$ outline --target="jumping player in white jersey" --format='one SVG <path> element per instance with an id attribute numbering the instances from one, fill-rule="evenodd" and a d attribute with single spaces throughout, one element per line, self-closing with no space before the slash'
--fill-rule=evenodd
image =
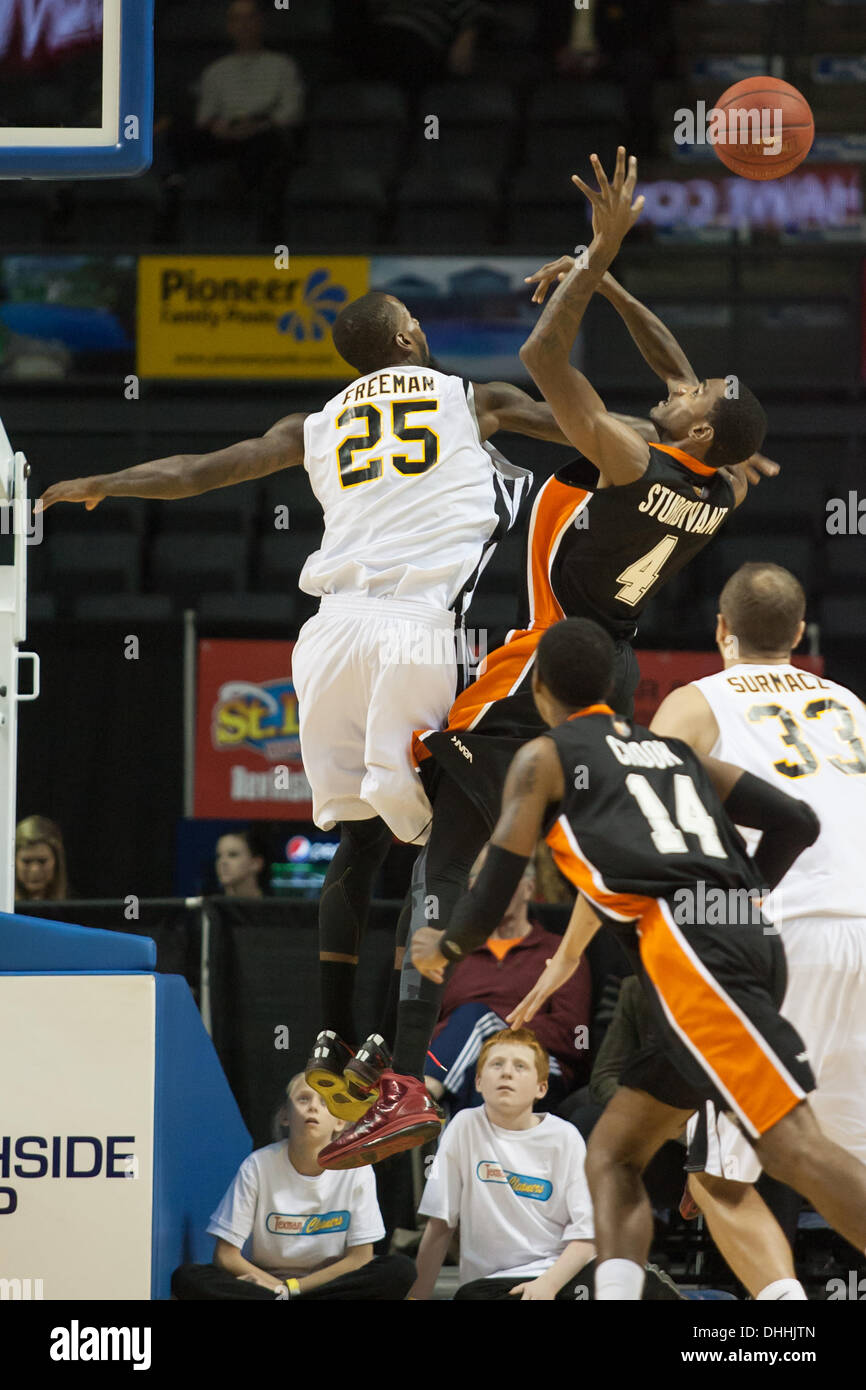
<path id="1" fill-rule="evenodd" d="M 293 675 L 299 702 L 301 749 L 319 828 L 342 827 L 339 847 L 326 877 L 320 904 L 320 948 L 325 1019 L 342 1037 L 353 1037 L 352 998 L 358 943 L 365 926 L 374 879 L 394 837 L 421 844 L 427 838 L 431 809 L 409 751 L 414 729 L 443 725 L 457 690 L 456 629 L 497 540 L 512 523 L 531 475 L 509 464 L 485 441 L 501 430 L 568 445 L 548 406 L 508 383 L 473 385 L 434 369 L 423 329 L 404 304 L 389 294 L 370 293 L 343 309 L 332 331 L 338 352 L 361 374 L 316 413 L 289 415 L 259 437 L 204 455 L 176 455 L 108 474 L 65 481 L 47 488 L 41 505 L 76 501 L 91 510 L 108 497 L 182 499 L 303 464 L 325 515 L 322 545 L 303 567 L 299 587 L 321 599 L 320 611 L 304 625 L 293 654 Z"/>
<path id="2" fill-rule="evenodd" d="M 774 893 L 771 915 L 780 928 L 788 962 L 788 983 L 782 1010 L 804 1039 L 818 1084 L 808 1101 L 825 1134 L 866 1164 L 866 925 L 859 871 L 866 855 L 866 707 L 849 689 L 792 666 L 791 655 L 804 634 L 805 595 L 793 574 L 773 564 L 749 563 L 730 577 L 720 596 L 716 638 L 725 670 L 673 691 L 661 705 L 650 727 L 659 735 L 681 737 L 697 751 L 744 767 L 813 807 L 822 823 L 819 837 L 793 864 Z M 723 1256 L 755 1298 L 805 1298 L 796 1279 L 789 1245 L 752 1184 L 762 1172 L 757 1156 L 740 1129 L 708 1102 L 706 1110 L 691 1125 L 690 1167 L 689 1187 Z"/>

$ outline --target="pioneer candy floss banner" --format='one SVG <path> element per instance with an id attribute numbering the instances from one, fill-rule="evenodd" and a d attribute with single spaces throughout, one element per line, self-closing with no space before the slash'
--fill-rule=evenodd
<path id="1" fill-rule="evenodd" d="M 138 329 L 138 375 L 145 377 L 180 378 L 294 378 L 346 380 L 355 375 L 333 346 L 331 327 L 343 307 L 369 290 L 369 260 L 363 257 L 291 256 L 279 248 L 274 256 L 145 256 L 139 260 Z"/>
<path id="2" fill-rule="evenodd" d="M 298 726 L 298 703 L 291 677 L 293 641 L 226 641 L 204 640 L 199 643 L 194 808 L 196 818 L 311 819 L 311 793 L 301 759 Z"/>

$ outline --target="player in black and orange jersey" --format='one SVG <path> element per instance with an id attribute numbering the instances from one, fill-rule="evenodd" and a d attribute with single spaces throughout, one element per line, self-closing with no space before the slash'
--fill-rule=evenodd
<path id="1" fill-rule="evenodd" d="M 523 352 L 568 436 L 585 455 L 560 471 L 541 488 L 529 521 L 528 624 L 484 661 L 478 678 L 453 704 L 446 729 L 421 731 L 415 739 L 416 760 L 429 782 L 434 812 L 429 845 L 416 866 L 411 933 L 432 937 L 431 918 L 445 924 L 498 814 L 505 774 L 516 749 L 542 731 L 530 684 L 535 651 L 543 631 L 566 615 L 594 617 L 616 638 L 616 689 L 611 701 L 620 713 L 630 713 L 638 672 L 632 646 L 638 616 L 649 599 L 710 540 L 762 473 L 772 475 L 778 468 L 758 454 L 766 424 L 762 409 L 745 386 L 729 401 L 724 379 L 700 382 L 670 331 L 611 278 L 606 270 L 639 208 L 633 204 L 635 162 L 626 179 L 624 150 L 611 186 L 595 160 L 602 193 L 594 196 L 594 236 L 584 269 L 567 270 L 565 260 L 543 267 L 535 277 L 541 298 L 558 274 L 567 274 Z M 323 1155 L 323 1162 L 373 1161 L 432 1136 L 440 1123 L 420 1081 L 442 994 L 405 963 L 392 1068 L 382 1098 Z M 643 421 L 610 415 L 584 376 L 569 367 L 568 355 L 590 296 L 598 289 L 615 305 L 648 363 L 668 384 L 668 397 Z M 579 404 L 577 411 L 565 404 L 559 387 L 561 373 Z"/>
<path id="2" fill-rule="evenodd" d="M 694 1110 L 708 1097 L 736 1116 L 768 1171 L 803 1194 L 831 1225 L 860 1251 L 866 1250 L 866 1168 L 822 1134 L 805 1099 L 815 1084 L 800 1034 L 779 1014 L 786 983 L 785 951 L 776 930 L 761 914 L 761 900 L 820 831 L 812 808 L 738 767 L 698 755 L 682 739 L 662 738 L 617 715 L 606 701 L 613 684 L 614 646 L 608 634 L 588 619 L 570 619 L 552 626 L 539 642 L 532 691 L 549 732 L 526 745 L 512 762 L 489 854 L 473 889 L 462 898 L 436 948 L 415 952 L 417 966 L 433 979 L 487 938 L 543 833 L 559 867 L 580 893 L 564 942 L 537 986 L 510 1017 L 513 1027 L 525 1023 L 559 976 L 572 970 L 601 918 L 622 939 L 651 1007 L 654 1040 L 626 1063 L 619 1090 L 592 1131 L 587 1168 L 596 1222 L 598 1299 L 639 1299 L 652 1235 L 652 1210 L 640 1175 L 662 1143 L 678 1135 Z M 734 822 L 763 832 L 755 857 L 750 858 Z"/>

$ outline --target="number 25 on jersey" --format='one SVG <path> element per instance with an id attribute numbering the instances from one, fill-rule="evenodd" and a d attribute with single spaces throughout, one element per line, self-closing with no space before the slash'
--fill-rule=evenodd
<path id="1" fill-rule="evenodd" d="M 336 423 L 339 428 L 358 421 L 358 430 L 348 435 L 338 447 L 337 454 L 341 485 L 344 489 L 381 479 L 384 472 L 384 454 L 389 453 L 389 461 L 399 475 L 410 476 L 423 474 L 440 461 L 440 437 L 427 425 L 409 424 L 409 417 L 421 413 L 431 414 L 439 409 L 439 403 L 435 398 L 402 402 L 396 401 L 382 407 L 369 403 L 349 407 L 340 414 Z M 367 458 L 366 462 L 356 463 L 355 454 L 368 454 L 381 444 L 387 429 L 394 441 L 382 451 L 382 456 Z M 387 427 L 383 417 L 385 412 L 391 415 Z M 400 452 L 400 444 L 407 446 L 407 452 Z"/>

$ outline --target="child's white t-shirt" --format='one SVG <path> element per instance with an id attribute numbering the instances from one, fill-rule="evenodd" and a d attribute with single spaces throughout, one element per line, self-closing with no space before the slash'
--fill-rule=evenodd
<path id="1" fill-rule="evenodd" d="M 208 1232 L 243 1250 L 244 1257 L 277 1278 L 300 1277 L 341 1260 L 349 1247 L 378 1242 L 386 1234 L 377 1202 L 375 1179 L 370 1167 L 341 1171 L 326 1170 L 316 1177 L 299 1174 L 290 1161 L 287 1142 L 283 1140 L 253 1152 L 242 1164 L 234 1180 L 210 1220 Z"/>
<path id="2" fill-rule="evenodd" d="M 536 1277 L 550 1268 L 570 1241 L 594 1239 L 592 1208 L 584 1171 L 586 1146 L 576 1127 L 549 1113 L 534 1128 L 518 1131 L 503 1129 L 490 1122 L 485 1106 L 460 1111 L 445 1129 L 433 1162 L 419 1209 L 420 1214 L 440 1219 L 452 1227 L 460 1226 L 460 1283 L 488 1277 Z"/>

